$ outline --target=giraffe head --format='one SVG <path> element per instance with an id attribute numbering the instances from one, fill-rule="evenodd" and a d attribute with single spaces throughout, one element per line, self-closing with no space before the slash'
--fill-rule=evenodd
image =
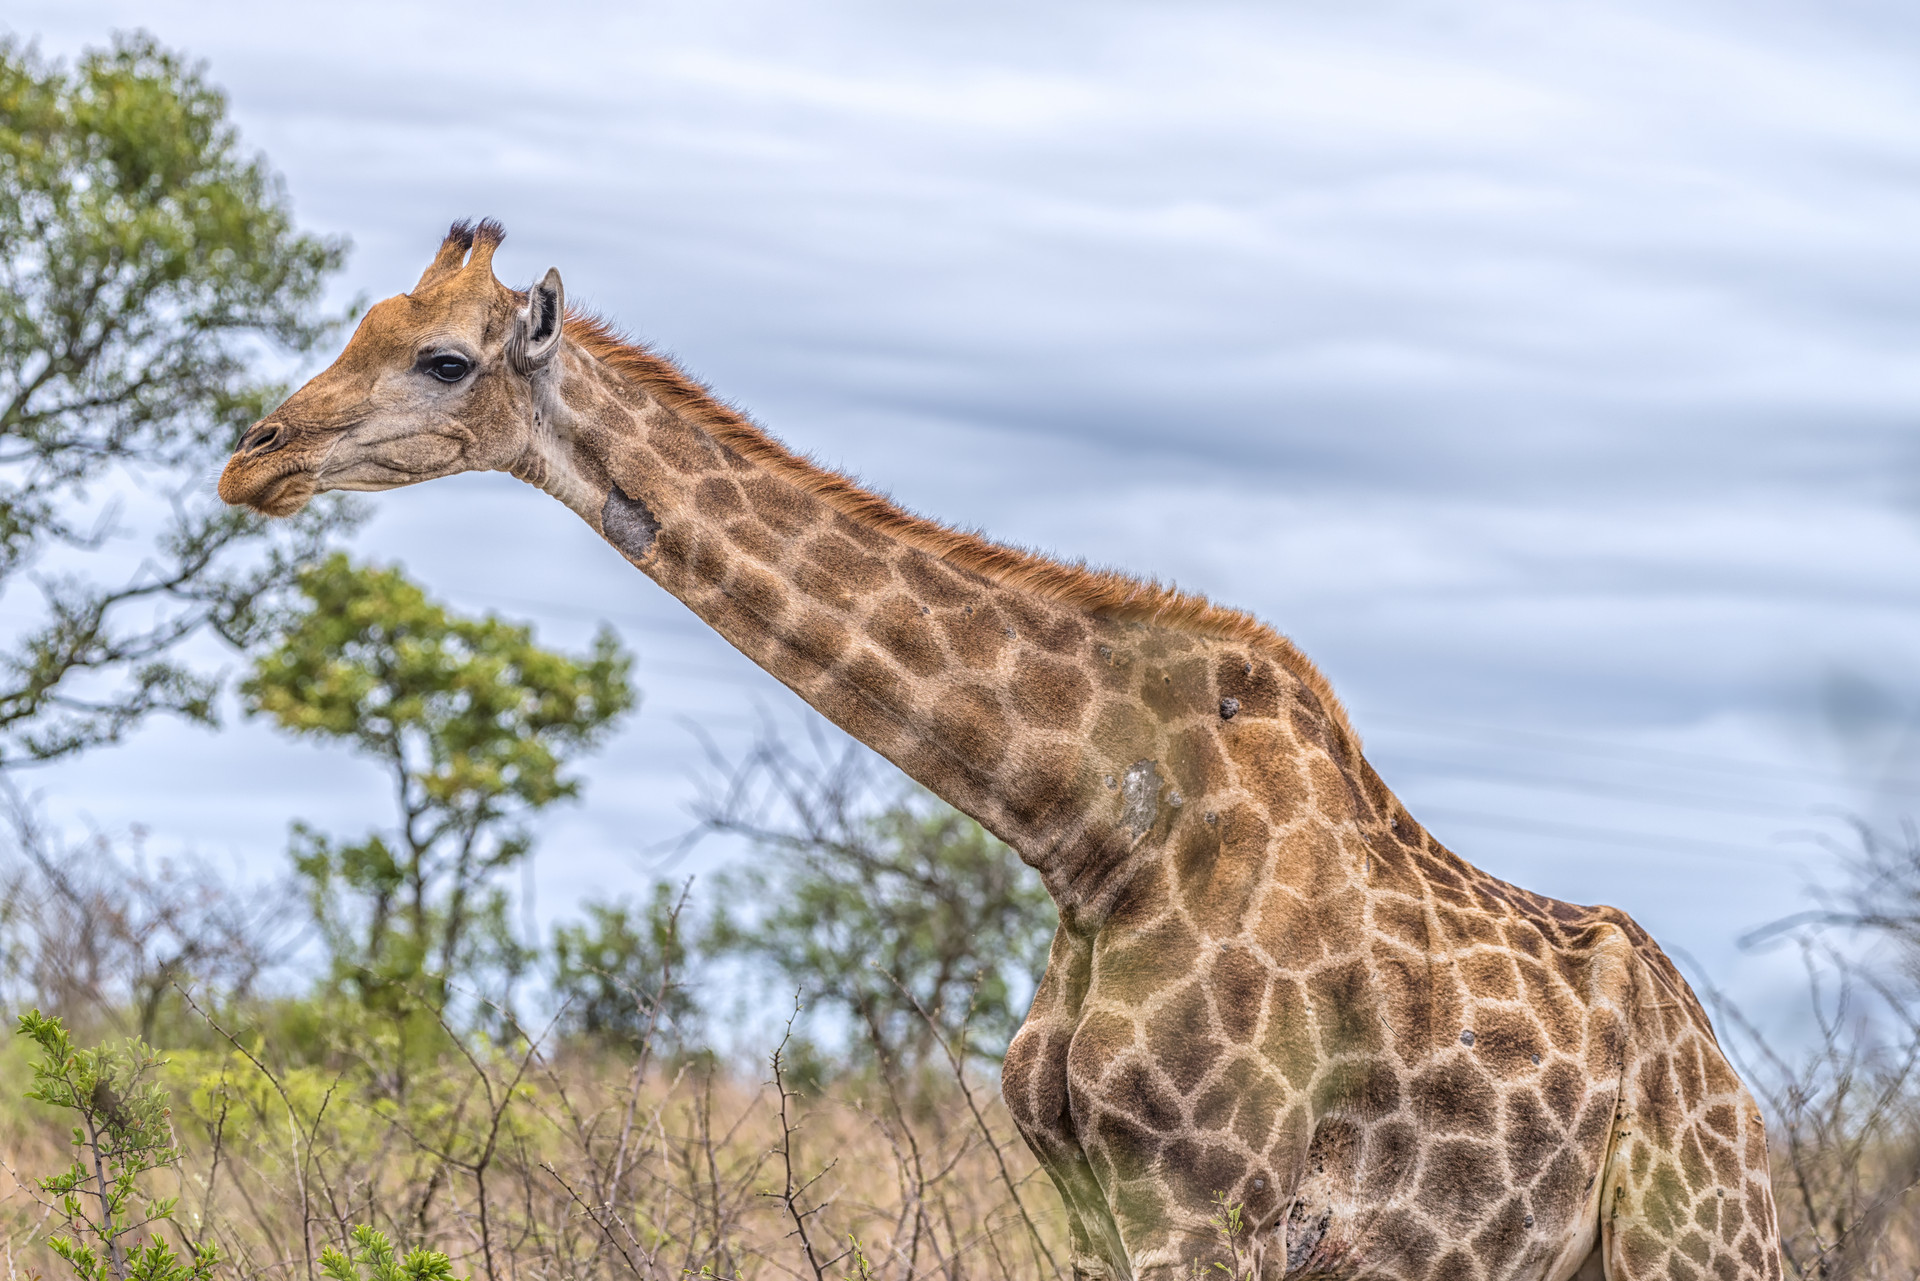
<path id="1" fill-rule="evenodd" d="M 218 483 L 221 499 L 279 517 L 297 513 L 315 494 L 329 490 L 384 490 L 468 470 L 510 470 L 531 447 L 535 412 L 534 383 L 560 347 L 565 302 L 559 273 L 552 269 L 525 293 L 509 289 L 494 277 L 490 261 L 504 234 L 497 222 L 456 223 L 413 290 L 371 306 L 338 359 L 243 434 Z"/>

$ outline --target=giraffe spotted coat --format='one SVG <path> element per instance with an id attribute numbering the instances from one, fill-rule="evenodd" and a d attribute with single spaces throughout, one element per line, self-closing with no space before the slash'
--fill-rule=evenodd
<path id="1" fill-rule="evenodd" d="M 1042 875 L 1062 917 L 1048 966 L 1002 1074 L 1007 1106 L 1065 1202 L 1076 1276 L 1167 1280 L 1249 1261 L 1255 1276 L 1468 1281 L 1770 1281 L 1780 1275 L 1763 1124 L 1688 987 L 1653 942 L 1621 911 L 1548 901 L 1482 874 L 1432 840 L 1372 771 L 1326 682 L 1286 640 L 1246 615 L 1132 578 L 1058 563 L 922 520 L 789 452 L 661 358 L 566 310 L 558 272 L 516 292 L 491 273 L 499 227 L 457 224 L 413 290 L 371 307 L 340 358 L 244 435 L 219 484 L 225 499 L 285 516 L 325 489 L 384 489 L 469 470 L 506 470 L 563 501 L 639 569 L 824 714 L 1002 838 Z M 1227 1242 L 1212 1221 L 1236 1204 L 1246 1231 Z"/>

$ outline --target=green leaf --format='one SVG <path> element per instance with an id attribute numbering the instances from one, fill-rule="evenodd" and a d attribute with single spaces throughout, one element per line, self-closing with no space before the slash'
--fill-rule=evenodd
<path id="1" fill-rule="evenodd" d="M 345 841 L 296 823 L 291 856 L 332 959 L 335 984 L 381 1012 L 398 1016 L 418 1003 L 441 1004 L 447 974 L 493 969 L 510 973 L 527 963 L 495 880 L 527 857 L 533 843 L 522 825 L 531 816 L 580 792 L 567 765 L 599 744 L 636 699 L 629 680 L 631 661 L 604 628 L 584 655 L 541 649 L 529 628 L 493 617 L 463 616 L 432 600 L 399 570 L 359 566 L 337 554 L 305 571 L 299 579 L 300 605 L 289 614 L 240 687 L 244 708 L 294 735 L 349 747 L 380 764 L 402 808 L 395 829 Z"/>
<path id="2" fill-rule="evenodd" d="M 41 581 L 44 606 L 23 618 L 0 655 L 0 764 L 59 757 L 117 740 L 156 711 L 212 722 L 217 681 L 173 657 L 181 643 L 207 629 L 238 642 L 257 634 L 299 569 L 347 516 L 337 502 L 281 526 L 217 503 L 202 480 L 244 426 L 264 413 L 283 393 L 256 368 L 262 344 L 296 354 L 314 349 L 342 319 L 320 309 L 327 280 L 344 262 L 345 242 L 308 236 L 296 229 L 281 182 L 262 158 L 241 146 L 223 96 L 191 61 L 136 33 L 67 63 L 45 60 L 15 37 L 0 37 L 0 457 L 0 594 L 35 564 L 60 553 L 69 571 Z M 87 573 L 102 517 L 113 511 L 95 491 L 116 473 L 154 493 L 165 512 L 137 580 Z"/>
<path id="3" fill-rule="evenodd" d="M 322 1249 L 320 1262 L 323 1274 L 333 1281 L 361 1281 L 348 1256 L 332 1246 L 327 1246 Z"/>

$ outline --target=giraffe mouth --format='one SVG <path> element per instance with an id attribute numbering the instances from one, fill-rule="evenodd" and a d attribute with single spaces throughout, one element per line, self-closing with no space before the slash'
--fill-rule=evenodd
<path id="1" fill-rule="evenodd" d="M 318 486 L 313 476 L 302 466 L 263 476 L 248 476 L 250 460 L 237 455 L 228 462 L 218 483 L 218 494 L 227 504 L 243 506 L 263 515 L 278 518 L 290 517 L 304 508 L 317 492 Z"/>

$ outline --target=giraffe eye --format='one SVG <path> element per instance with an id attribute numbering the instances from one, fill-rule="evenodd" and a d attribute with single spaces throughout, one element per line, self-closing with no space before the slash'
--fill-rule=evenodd
<path id="1" fill-rule="evenodd" d="M 419 367 L 442 382 L 450 384 L 458 382 L 467 375 L 471 368 L 470 362 L 462 356 L 450 354 L 443 354 L 424 358 Z"/>

